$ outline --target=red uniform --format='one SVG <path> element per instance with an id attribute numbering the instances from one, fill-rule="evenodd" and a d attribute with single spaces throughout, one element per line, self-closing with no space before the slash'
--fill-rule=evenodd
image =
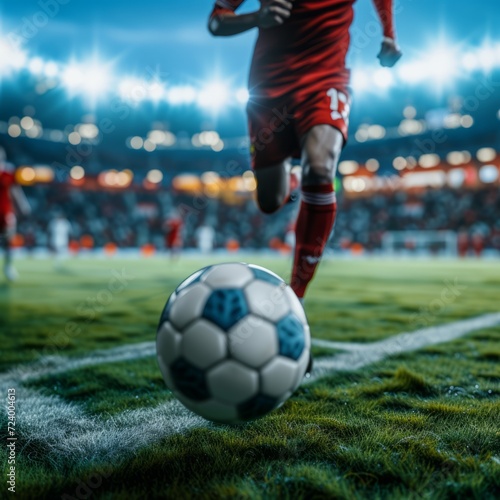
<path id="1" fill-rule="evenodd" d="M 166 242 L 168 249 L 177 249 L 181 247 L 183 243 L 182 238 L 182 231 L 183 223 L 182 219 L 178 218 L 172 218 L 166 221 L 165 226 L 167 231 Z"/>
<path id="2" fill-rule="evenodd" d="M 353 5 L 356 0 L 295 0 L 290 17 L 280 26 L 260 30 L 252 61 L 249 79 L 250 100 L 247 107 L 252 148 L 254 169 L 274 165 L 289 157 L 300 157 L 300 138 L 315 125 L 329 124 L 340 130 L 346 141 L 349 115 L 349 85 L 350 73 L 344 64 L 350 41 L 349 29 L 353 19 Z M 394 38 L 392 7 L 393 0 L 373 0 L 382 22 L 384 36 Z M 245 0 L 217 0 L 211 18 L 223 14 L 233 13 Z"/>
<path id="3" fill-rule="evenodd" d="M 15 177 L 13 173 L 8 171 L 0 171 L 0 232 L 3 232 L 7 229 L 12 227 L 15 223 L 15 218 L 12 201 L 10 190 L 15 183 Z"/>

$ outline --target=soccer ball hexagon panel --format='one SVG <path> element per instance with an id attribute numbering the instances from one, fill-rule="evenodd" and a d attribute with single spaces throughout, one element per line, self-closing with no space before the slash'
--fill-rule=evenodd
<path id="1" fill-rule="evenodd" d="M 227 423 L 238 423 L 263 416 L 282 404 L 298 386 L 304 375 L 309 357 L 310 341 L 309 328 L 300 301 L 282 279 L 267 269 L 242 263 L 230 263 L 211 266 L 198 271 L 181 283 L 170 297 L 162 313 L 157 336 L 157 355 L 161 371 L 166 384 L 186 407 L 208 420 Z"/>

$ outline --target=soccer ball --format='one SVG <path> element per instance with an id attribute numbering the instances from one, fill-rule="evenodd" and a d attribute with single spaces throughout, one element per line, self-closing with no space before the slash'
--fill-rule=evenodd
<path id="1" fill-rule="evenodd" d="M 310 333 L 303 307 L 291 288 L 275 274 L 259 266 L 236 263 L 227 263 L 204 268 L 196 272 L 179 285 L 169 299 L 162 313 L 157 335 L 157 355 L 160 368 L 167 386 L 187 408 L 209 420 L 226 423 L 235 423 L 250 420 L 265 415 L 285 402 L 301 383 L 308 365 L 310 353 Z"/>

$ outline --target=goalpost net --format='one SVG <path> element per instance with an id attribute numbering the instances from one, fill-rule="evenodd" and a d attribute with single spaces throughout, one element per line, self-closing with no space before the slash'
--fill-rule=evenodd
<path id="1" fill-rule="evenodd" d="M 382 238 L 382 250 L 388 254 L 413 255 L 435 255 L 448 256 L 452 257 L 458 255 L 457 246 L 457 234 L 453 231 L 446 231 L 389 231 L 385 233 Z"/>

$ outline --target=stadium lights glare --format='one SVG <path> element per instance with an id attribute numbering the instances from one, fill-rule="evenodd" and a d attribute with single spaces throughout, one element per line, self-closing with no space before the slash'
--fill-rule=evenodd
<path id="1" fill-rule="evenodd" d="M 55 62 L 51 61 L 47 62 L 46 62 L 43 68 L 43 72 L 46 77 L 50 78 L 54 78 L 58 76 L 59 74 L 59 67 Z"/>
<path id="2" fill-rule="evenodd" d="M 52 88 L 59 83 L 65 86 L 70 94 L 81 94 L 94 99 L 106 93 L 112 88 L 116 88 L 122 99 L 138 103 L 148 100 L 155 102 L 166 102 L 172 105 L 196 104 L 209 111 L 216 111 L 231 101 L 238 106 L 245 105 L 249 98 L 248 90 L 243 88 L 233 89 L 221 81 L 216 80 L 201 88 L 186 85 L 170 86 L 165 88 L 163 82 L 156 81 L 152 82 L 130 77 L 121 78 L 110 74 L 110 66 L 93 59 L 89 62 L 70 62 L 67 66 L 59 62 L 45 60 L 39 57 L 31 57 L 22 49 L 12 46 L 7 39 L 0 39 L 0 76 L 4 77 L 25 68 L 35 76 L 46 77 L 50 83 L 42 82 L 44 88 Z M 383 68 L 375 66 L 354 67 L 352 73 L 352 87 L 357 94 L 366 94 L 379 93 L 400 84 L 413 85 L 427 84 L 434 88 L 440 89 L 452 83 L 463 74 L 480 71 L 486 73 L 500 67 L 500 42 L 485 40 L 482 46 L 465 50 L 461 46 L 440 40 L 437 45 L 423 52 L 421 57 L 405 59 L 393 69 Z"/>
<path id="3" fill-rule="evenodd" d="M 379 170 L 380 166 L 380 164 L 378 160 L 373 158 L 371 158 L 367 160 L 365 164 L 366 169 L 370 172 L 375 172 Z"/>
<path id="4" fill-rule="evenodd" d="M 478 50 L 476 54 L 477 66 L 484 71 L 488 72 L 492 70 L 496 65 L 500 64 L 500 45 L 498 44 L 495 46 L 488 41 L 485 45 Z"/>
<path id="5" fill-rule="evenodd" d="M 34 57 L 36 58 L 31 58 L 28 63 L 28 68 L 31 73 L 35 75 L 38 75 L 42 73 L 44 68 L 45 63 L 44 63 L 43 59 L 39 57 Z"/>
<path id="6" fill-rule="evenodd" d="M 458 61 L 458 55 L 455 50 L 445 46 L 441 46 L 430 53 L 425 63 L 425 71 L 432 79 L 434 83 L 441 84 L 447 84 L 454 80 L 459 72 Z"/>
<path id="7" fill-rule="evenodd" d="M 462 59 L 461 63 L 464 69 L 468 71 L 474 71 L 474 70 L 478 69 L 479 65 L 478 64 L 478 59 L 474 53 L 472 52 L 466 52 L 462 57 Z"/>
<path id="8" fill-rule="evenodd" d="M 340 162 L 340 163 L 338 167 L 339 172 L 343 175 L 350 175 L 356 173 L 359 168 L 359 164 L 356 161 L 347 160 Z"/>
<path id="9" fill-rule="evenodd" d="M 120 97 L 125 100 L 132 102 L 141 102 L 146 98 L 147 94 L 146 87 L 147 89 L 147 83 L 142 80 L 134 78 L 127 78 L 120 83 L 118 87 Z"/>
<path id="10" fill-rule="evenodd" d="M 135 136 L 129 139 L 129 146 L 133 149 L 138 150 L 142 148 L 143 147 L 144 141 L 141 137 L 137 136 Z"/>
<path id="11" fill-rule="evenodd" d="M 85 176 L 85 172 L 84 168 L 78 165 L 71 167 L 70 173 L 70 177 L 74 180 L 82 180 Z"/>
<path id="12" fill-rule="evenodd" d="M 12 71 L 21 69 L 26 66 L 27 62 L 27 54 L 21 49 L 13 46 L 5 40 L 0 39 L 0 74 L 3 76 L 8 74 Z"/>
<path id="13" fill-rule="evenodd" d="M 157 82 L 152 82 L 148 87 L 148 97 L 154 102 L 159 102 L 164 97 L 165 93 L 165 89 L 163 85 L 161 83 Z"/>
<path id="14" fill-rule="evenodd" d="M 249 97 L 249 93 L 248 89 L 244 88 L 240 88 L 236 93 L 236 97 L 239 103 L 243 104 L 247 104 L 248 101 L 250 96 Z"/>
<path id="15" fill-rule="evenodd" d="M 171 88 L 167 90 L 166 95 L 167 99 L 170 103 L 175 105 L 184 104 L 189 104 L 193 103 L 196 99 L 197 92 L 193 87 L 189 86 L 176 86 Z"/>
<path id="16" fill-rule="evenodd" d="M 397 67 L 397 75 L 400 81 L 410 84 L 417 84 L 425 81 L 426 77 L 426 71 L 424 63 L 421 61 L 411 61 L 413 62 L 403 63 Z"/>
<path id="17" fill-rule="evenodd" d="M 493 161 L 496 157 L 497 156 L 496 152 L 494 148 L 486 147 L 482 147 L 484 148 L 481 148 L 477 151 L 476 156 L 479 161 L 484 162 L 484 163 Z"/>
<path id="18" fill-rule="evenodd" d="M 107 91 L 110 83 L 110 75 L 107 68 L 103 65 L 99 63 L 92 63 L 84 68 L 85 74 L 84 92 L 88 94 L 92 97 L 97 97 Z"/>
<path id="19" fill-rule="evenodd" d="M 480 168 L 479 172 L 479 176 L 480 180 L 484 183 L 494 183 L 499 177 L 499 172 L 498 168 L 494 165 L 485 165 Z"/>
<path id="20" fill-rule="evenodd" d="M 71 64 L 67 67 L 66 67 L 62 74 L 62 81 L 68 90 L 74 91 L 80 88 L 83 83 L 84 79 L 84 74 L 81 67 L 75 64 Z"/>
<path id="21" fill-rule="evenodd" d="M 198 105 L 201 107 L 210 109 L 215 111 L 221 108 L 227 101 L 229 94 L 227 87 L 223 83 L 215 82 L 210 84 L 209 84 L 200 91 L 197 98 Z"/>
<path id="22" fill-rule="evenodd" d="M 96 98 L 103 94 L 107 91 L 111 80 L 111 76 L 107 67 L 101 63 L 95 62 L 84 64 L 78 64 L 72 63 L 65 68 L 62 73 L 61 79 L 64 85 L 70 93 L 76 93 L 85 94 L 92 98 Z"/>
<path id="23" fill-rule="evenodd" d="M 148 99 L 154 102 L 158 102 L 165 98 L 166 93 L 165 88 L 161 83 L 156 81 L 151 83 L 144 80 L 133 78 L 125 79 L 118 86 L 120 98 L 133 103 L 139 103 L 147 99 Z"/>
<path id="24" fill-rule="evenodd" d="M 373 82 L 381 89 L 386 89 L 393 85 L 394 78 L 393 74 L 389 69 L 385 68 L 381 68 L 376 71 L 373 76 Z"/>
<path id="25" fill-rule="evenodd" d="M 370 82 L 365 71 L 359 70 L 353 70 L 351 78 L 351 84 L 353 88 L 356 92 L 362 92 L 366 90 L 370 86 Z"/>
<path id="26" fill-rule="evenodd" d="M 160 170 L 156 169 L 153 169 L 148 172 L 146 177 L 149 182 L 153 184 L 158 184 L 162 182 L 163 178 L 163 174 Z"/>

